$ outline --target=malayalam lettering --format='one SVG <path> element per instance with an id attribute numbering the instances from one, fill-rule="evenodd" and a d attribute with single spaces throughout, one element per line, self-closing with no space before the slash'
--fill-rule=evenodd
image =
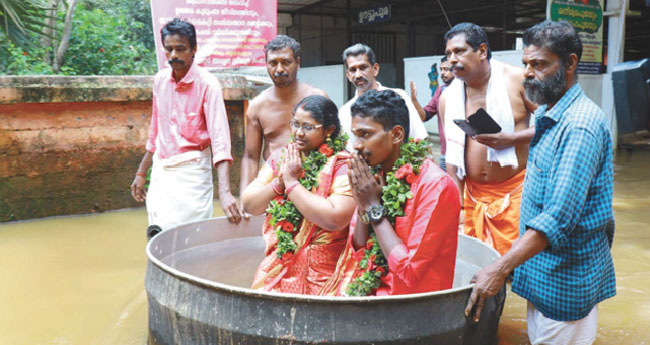
<path id="1" fill-rule="evenodd" d="M 164 68 L 167 64 L 160 37 L 160 28 L 175 17 L 186 19 L 196 27 L 198 50 L 195 57 L 196 62 L 207 67 L 261 66 L 265 64 L 263 49 L 266 43 L 275 37 L 277 32 L 277 1 L 225 0 L 185 0 L 155 1 L 151 0 L 151 7 L 155 25 L 154 30 L 159 68 Z"/>
<path id="2" fill-rule="evenodd" d="M 602 65 L 602 48 L 603 0 L 583 0 L 579 2 L 564 0 L 552 0 L 551 5 L 551 20 L 557 21 L 564 20 L 570 23 L 576 30 L 580 36 L 583 46 L 583 51 L 580 63 L 578 69 L 578 73 L 600 73 Z"/>

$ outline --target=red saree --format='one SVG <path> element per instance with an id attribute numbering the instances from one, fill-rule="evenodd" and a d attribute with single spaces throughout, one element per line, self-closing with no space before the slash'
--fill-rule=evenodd
<path id="1" fill-rule="evenodd" d="M 252 288 L 278 292 L 315 295 L 319 293 L 323 286 L 331 277 L 335 269 L 338 258 L 345 247 L 348 234 L 348 227 L 340 231 L 327 231 L 320 228 L 303 217 L 299 230 L 294 236 L 294 241 L 298 246 L 292 257 L 284 262 L 278 258 L 276 251 L 277 241 L 274 229 L 269 223 L 271 215 L 267 215 L 263 228 L 263 236 L 266 244 L 265 257 L 259 266 L 254 278 Z M 346 152 L 340 152 L 328 159 L 319 176 L 318 187 L 311 192 L 325 198 L 335 194 L 351 196 L 350 188 L 347 176 L 347 160 L 350 155 Z M 271 182 L 278 174 L 278 166 L 281 150 L 276 150 L 269 159 L 254 182 L 265 185 Z"/>

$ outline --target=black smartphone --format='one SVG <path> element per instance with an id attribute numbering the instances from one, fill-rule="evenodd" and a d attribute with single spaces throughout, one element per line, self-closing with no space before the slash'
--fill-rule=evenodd
<path id="1" fill-rule="evenodd" d="M 476 129 L 472 127 L 468 121 L 463 119 L 454 119 L 453 122 L 461 128 L 467 135 L 467 136 L 472 137 L 476 135 Z"/>
<path id="2" fill-rule="evenodd" d="M 453 122 L 457 125 L 470 137 L 472 137 L 478 134 L 490 134 L 497 133 L 501 131 L 501 127 L 499 125 L 483 108 L 479 108 L 475 113 L 469 116 L 467 120 L 461 119 L 454 119 Z"/>
<path id="3" fill-rule="evenodd" d="M 501 131 L 501 127 L 483 108 L 479 108 L 476 112 L 468 117 L 468 121 L 471 126 L 476 129 L 476 134 L 490 134 L 497 133 Z"/>

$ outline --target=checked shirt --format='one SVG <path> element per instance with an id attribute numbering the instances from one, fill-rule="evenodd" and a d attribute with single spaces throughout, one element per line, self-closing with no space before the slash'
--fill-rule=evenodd
<path id="1" fill-rule="evenodd" d="M 529 301 L 547 317 L 557 321 L 571 321 L 584 318 L 597 303 L 616 294 L 614 267 L 610 252 L 614 234 L 614 222 L 612 206 L 613 181 L 612 143 L 606 119 L 600 108 L 585 96 L 580 86 L 576 83 L 549 112 L 546 106 L 540 106 L 535 113 L 536 131 L 531 141 L 521 206 L 520 235 L 530 228 L 544 233 L 550 245 L 516 269 L 511 290 Z"/>

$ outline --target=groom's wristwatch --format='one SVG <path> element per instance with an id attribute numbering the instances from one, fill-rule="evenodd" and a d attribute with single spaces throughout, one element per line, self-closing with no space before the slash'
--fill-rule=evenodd
<path id="1" fill-rule="evenodd" d="M 379 223 L 386 215 L 386 211 L 384 207 L 380 204 L 372 204 L 366 213 L 367 216 L 370 222 L 375 223 Z"/>

